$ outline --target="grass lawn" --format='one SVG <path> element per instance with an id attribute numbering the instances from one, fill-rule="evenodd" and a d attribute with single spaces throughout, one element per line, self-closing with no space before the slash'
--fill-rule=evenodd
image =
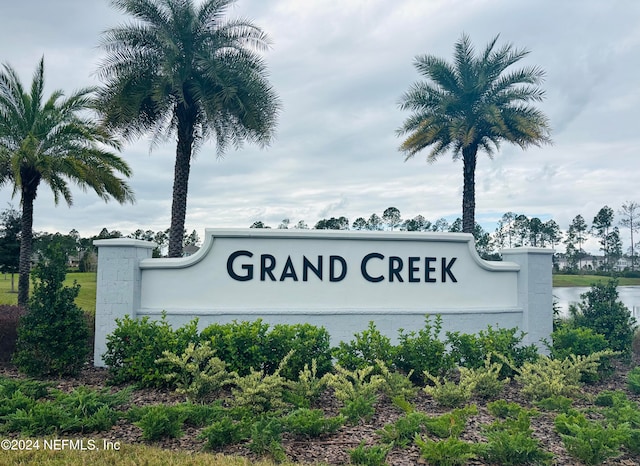
<path id="1" fill-rule="evenodd" d="M 76 304 L 84 310 L 91 313 L 95 313 L 96 277 L 96 273 L 79 273 L 68 273 L 65 281 L 65 285 L 72 285 L 75 280 L 81 286 L 79 295 L 76 299 Z M 17 304 L 18 273 L 14 275 L 14 288 L 15 292 L 11 293 L 11 275 L 7 274 L 0 275 L 0 304 Z"/>
<path id="2" fill-rule="evenodd" d="M 588 287 L 595 283 L 608 282 L 611 277 L 591 275 L 575 275 L 553 274 L 553 287 Z M 620 277 L 618 280 L 618 285 L 623 286 L 640 286 L 640 278 L 628 278 Z"/>
<path id="3" fill-rule="evenodd" d="M 82 465 L 91 464 L 104 464 L 153 465 L 160 464 L 168 466 L 273 466 L 277 464 L 267 460 L 253 462 L 241 457 L 234 457 L 217 454 L 197 452 L 171 451 L 152 446 L 120 444 L 118 450 L 103 450 L 103 440 L 95 439 L 95 445 L 98 449 L 91 451 L 74 451 L 69 448 L 59 451 L 43 449 L 43 439 L 39 438 L 40 449 L 28 451 L 6 451 L 0 450 L 0 464 L 10 466 L 26 465 L 49 466 L 64 466 L 72 464 Z M 294 463 L 280 463 L 280 466 L 294 466 Z M 87 436 L 85 445 L 89 444 Z"/>

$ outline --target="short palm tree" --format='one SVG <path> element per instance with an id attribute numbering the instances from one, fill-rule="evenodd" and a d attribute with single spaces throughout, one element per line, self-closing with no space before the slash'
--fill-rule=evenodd
<path id="1" fill-rule="evenodd" d="M 516 144 L 523 148 L 550 142 L 548 120 L 544 114 L 529 103 L 542 101 L 544 93 L 538 86 L 544 78 L 544 73 L 539 67 L 528 67 L 512 71 L 506 70 L 527 55 L 529 51 L 514 49 L 510 43 L 496 50 L 497 35 L 487 46 L 483 53 L 476 56 L 469 38 L 464 34 L 456 44 L 453 64 L 432 55 L 417 56 L 414 66 L 427 80 L 415 83 L 401 98 L 400 109 L 413 111 L 398 131 L 398 135 L 407 135 L 399 149 L 407 155 L 405 161 L 428 146 L 432 148 L 427 160 L 432 163 L 441 155 L 451 150 L 454 160 L 463 158 L 463 232 L 473 233 L 475 221 L 475 171 L 478 151 L 483 150 L 491 157 L 502 141 Z"/>
<path id="2" fill-rule="evenodd" d="M 266 68 L 259 52 L 267 48 L 268 40 L 264 32 L 249 21 L 224 19 L 225 13 L 234 0 L 205 0 L 196 6 L 193 0 L 111 0 L 114 6 L 135 18 L 135 22 L 105 31 L 101 45 L 107 54 L 98 71 L 105 84 L 101 92 L 101 109 L 107 125 L 129 140 L 151 132 L 154 144 L 176 136 L 177 142 L 171 215 L 169 257 L 181 257 L 186 212 L 188 184 L 192 156 L 202 142 L 210 137 L 215 137 L 219 156 L 230 144 L 238 147 L 245 141 L 266 145 L 272 138 L 279 106 L 278 98 L 268 82 Z"/>
<path id="3" fill-rule="evenodd" d="M 34 202 L 41 182 L 48 185 L 53 192 L 56 205 L 61 197 L 71 206 L 73 200 L 69 185 L 69 180 L 84 190 L 91 188 L 106 201 L 113 198 L 119 202 L 134 201 L 133 193 L 125 181 L 118 177 L 117 172 L 129 178 L 131 172 L 126 162 L 109 150 L 109 146 L 117 148 L 118 143 L 88 116 L 92 105 L 92 94 L 94 90 L 90 88 L 79 90 L 66 99 L 61 89 L 55 91 L 44 101 L 44 58 L 37 67 L 29 92 L 25 91 L 14 69 L 5 64 L 0 72 L 0 185 L 13 184 L 14 194 L 20 193 L 22 214 L 19 272 L 18 301 L 19 305 L 26 305 L 28 300 L 30 264 L 32 251 Z"/>

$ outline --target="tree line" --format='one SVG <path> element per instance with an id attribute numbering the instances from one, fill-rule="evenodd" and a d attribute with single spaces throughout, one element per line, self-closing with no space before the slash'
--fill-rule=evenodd
<path id="1" fill-rule="evenodd" d="M 620 257 L 627 256 L 630 260 L 630 270 L 634 271 L 638 260 L 638 253 L 640 242 L 634 243 L 634 233 L 640 232 L 640 204 L 628 200 L 618 211 L 619 219 L 616 224 L 614 209 L 606 205 L 602 207 L 589 225 L 579 213 L 564 231 L 554 219 L 543 221 L 539 218 L 511 212 L 503 213 L 494 232 L 487 232 L 476 221 L 473 233 L 477 250 L 481 257 L 491 260 L 499 259 L 501 249 L 526 246 L 555 248 L 564 244 L 569 269 L 582 270 L 582 261 L 588 254 L 583 248 L 590 236 L 597 239 L 604 257 L 601 267 L 604 271 L 612 271 Z M 380 215 L 374 213 L 367 217 L 358 217 L 352 222 L 345 216 L 324 218 L 317 221 L 313 229 L 384 231 L 463 232 L 462 219 L 458 218 L 450 224 L 444 217 L 432 222 L 421 215 L 403 220 L 399 208 L 389 207 Z M 275 228 L 282 229 L 309 229 L 308 225 L 303 219 L 294 224 L 288 218 L 282 220 Z M 629 230 L 630 247 L 623 252 L 623 243 L 619 226 Z M 261 221 L 255 221 L 249 228 L 272 228 Z"/>

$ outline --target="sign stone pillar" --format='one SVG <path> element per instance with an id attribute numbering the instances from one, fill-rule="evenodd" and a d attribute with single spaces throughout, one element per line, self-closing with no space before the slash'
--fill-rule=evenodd
<path id="1" fill-rule="evenodd" d="M 523 324 L 521 330 L 527 334 L 523 343 L 535 343 L 542 352 L 548 352 L 540 340 L 548 339 L 553 329 L 552 263 L 553 249 L 525 247 L 502 250 L 503 260 L 517 263 L 521 267 L 518 278 L 518 301 L 523 310 Z"/>
<path id="2" fill-rule="evenodd" d="M 122 319 L 126 314 L 135 319 L 136 310 L 140 307 L 141 274 L 139 266 L 140 261 L 152 257 L 152 252 L 156 245 L 150 242 L 125 238 L 98 240 L 93 242 L 98 248 L 98 258 L 95 327 L 94 354 L 94 365 L 98 367 L 105 367 L 102 357 L 107 350 L 106 337 L 116 329 L 116 319 Z"/>

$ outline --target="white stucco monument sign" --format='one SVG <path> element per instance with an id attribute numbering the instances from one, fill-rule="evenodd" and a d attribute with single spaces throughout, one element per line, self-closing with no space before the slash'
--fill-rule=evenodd
<path id="1" fill-rule="evenodd" d="M 551 249 L 517 248 L 502 251 L 504 262 L 483 261 L 475 252 L 473 236 L 460 233 L 372 232 L 316 230 L 208 229 L 201 249 L 194 256 L 178 259 L 151 259 L 153 243 L 130 239 L 99 240 L 96 310 L 95 364 L 102 367 L 107 337 L 116 327 L 115 319 L 126 316 L 159 318 L 164 310 L 171 325 L 180 326 L 198 316 L 201 328 L 212 323 L 261 319 L 270 324 L 303 322 L 325 327 L 331 335 L 332 344 L 350 340 L 373 320 L 381 332 L 395 341 L 400 328 L 410 331 L 423 327 L 425 315 L 441 314 L 444 329 L 476 333 L 489 325 L 505 328 L 517 327 L 528 334 L 524 342 L 539 344 L 542 338 L 548 338 L 552 329 Z"/>

